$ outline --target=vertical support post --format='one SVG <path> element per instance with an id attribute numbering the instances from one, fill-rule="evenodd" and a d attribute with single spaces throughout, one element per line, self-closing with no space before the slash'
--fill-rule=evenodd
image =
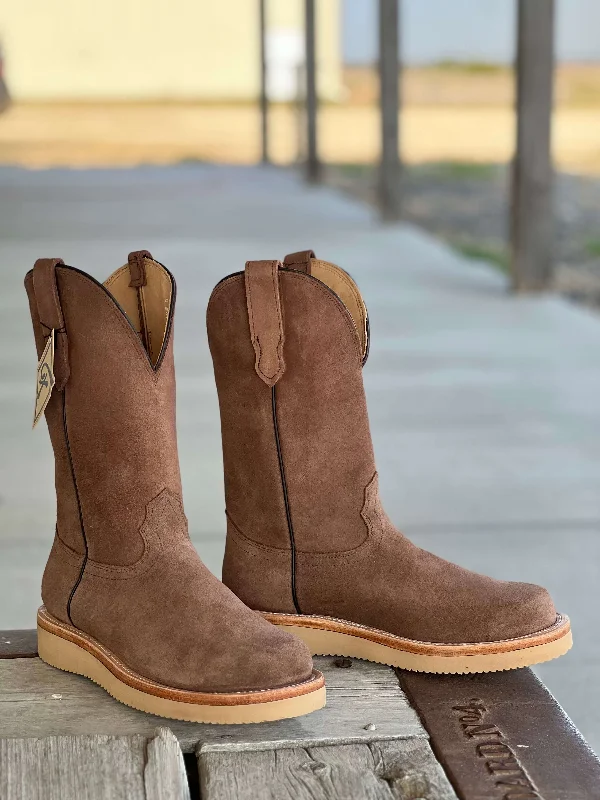
<path id="1" fill-rule="evenodd" d="M 554 225 L 553 190 L 553 170 L 551 154 L 551 121 L 553 101 L 555 0 L 518 0 L 518 13 L 516 82 L 517 142 L 512 174 L 511 223 L 511 269 L 513 290 L 517 292 L 538 292 L 550 288 L 553 276 L 553 243 Z"/>
<path id="2" fill-rule="evenodd" d="M 263 164 L 270 164 L 269 152 L 268 105 L 267 80 L 266 34 L 266 4 L 267 0 L 259 0 L 260 49 L 260 105 L 261 127 L 261 160 Z"/>
<path id="3" fill-rule="evenodd" d="M 381 154 L 378 181 L 378 195 L 381 214 L 384 220 L 391 221 L 399 219 L 401 210 L 400 182 L 401 172 L 399 151 L 399 0 L 379 0 L 379 64 L 381 131 Z"/>
<path id="4" fill-rule="evenodd" d="M 319 160 L 318 152 L 317 129 L 318 96 L 317 91 L 316 58 L 316 35 L 315 0 L 305 0 L 305 65 L 306 87 L 306 124 L 307 128 L 306 143 L 306 178 L 308 182 L 315 183 L 321 179 L 322 173 L 322 166 Z"/>

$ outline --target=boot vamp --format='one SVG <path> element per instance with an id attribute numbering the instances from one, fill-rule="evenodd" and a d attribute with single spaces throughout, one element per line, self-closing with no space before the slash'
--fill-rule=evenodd
<path id="1" fill-rule="evenodd" d="M 87 570 L 73 600 L 72 615 L 75 624 L 107 648 L 128 667 L 140 675 L 170 687 L 203 692 L 232 692 L 260 690 L 291 685 L 308 680 L 312 672 L 312 661 L 308 649 L 298 638 L 268 623 L 256 612 L 249 609 L 206 568 L 188 540 L 165 549 L 150 568 L 128 577 L 94 574 L 93 567 Z"/>
<path id="2" fill-rule="evenodd" d="M 464 569 L 415 546 L 385 518 L 379 531 L 372 532 L 362 546 L 346 553 L 321 555 L 299 554 L 299 580 L 301 609 L 304 613 L 325 614 L 376 628 L 400 636 L 420 641 L 443 643 L 474 643 L 519 638 L 547 628 L 556 621 L 556 610 L 547 591 L 537 585 L 496 580 Z"/>

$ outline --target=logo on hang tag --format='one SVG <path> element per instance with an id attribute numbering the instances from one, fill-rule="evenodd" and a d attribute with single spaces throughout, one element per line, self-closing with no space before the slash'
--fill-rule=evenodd
<path id="1" fill-rule="evenodd" d="M 51 396 L 52 390 L 55 384 L 54 367 L 55 341 L 55 331 L 54 328 L 51 332 L 37 367 L 36 395 L 33 424 L 34 429 L 47 406 Z"/>

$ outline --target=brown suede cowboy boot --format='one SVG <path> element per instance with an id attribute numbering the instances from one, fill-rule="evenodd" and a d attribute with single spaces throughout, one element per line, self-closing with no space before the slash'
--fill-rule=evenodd
<path id="1" fill-rule="evenodd" d="M 176 438 L 173 339 L 175 283 L 169 272 L 145 251 L 130 254 L 129 261 L 103 284 L 57 259 L 40 259 L 25 278 L 39 361 L 36 418 L 45 412 L 56 461 L 57 523 L 54 542 L 42 583 L 43 606 L 38 615 L 39 656 L 50 665 L 89 677 L 126 705 L 162 716 L 200 722 L 235 723 L 270 720 L 301 715 L 325 705 L 323 676 L 313 671 L 310 653 L 301 641 L 252 612 L 205 568 L 189 540 L 183 508 Z"/>
<path id="2" fill-rule="evenodd" d="M 226 277 L 214 290 L 208 306 L 207 324 L 221 411 L 228 531 L 222 580 L 248 605 L 265 613 L 266 618 L 303 638 L 314 654 L 335 654 L 358 657 L 419 671 L 458 673 L 502 670 L 538 663 L 563 654 L 572 645 L 568 618 L 558 615 L 546 590 L 534 585 L 499 581 L 472 573 L 416 547 L 393 527 L 380 504 L 362 377 L 369 344 L 367 309 L 353 280 L 339 267 L 319 260 L 309 251 L 287 257 L 283 265 L 276 261 L 248 262 L 245 271 Z"/>

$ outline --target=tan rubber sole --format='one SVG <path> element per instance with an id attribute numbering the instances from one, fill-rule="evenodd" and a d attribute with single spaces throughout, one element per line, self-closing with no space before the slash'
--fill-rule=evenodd
<path id="1" fill-rule="evenodd" d="M 323 675 L 316 670 L 307 682 L 274 689 L 234 693 L 201 693 L 176 689 L 153 682 L 131 671 L 103 646 L 82 632 L 55 619 L 42 607 L 38 612 L 38 653 L 43 661 L 56 668 L 84 676 L 98 684 L 117 700 L 133 708 L 163 717 L 188 721 L 221 724 L 234 724 L 273 721 L 301 716 L 322 708 L 326 703 L 325 685 Z"/>
<path id="2" fill-rule="evenodd" d="M 413 671 L 432 673 L 452 673 L 456 674 L 494 672 L 530 666 L 556 658 L 567 652 L 573 646 L 569 619 L 565 616 L 558 616 L 556 622 L 549 629 L 521 638 L 501 641 L 466 644 L 448 644 L 424 642 L 401 638 L 380 630 L 328 617 L 263 612 L 263 616 L 269 621 L 282 627 L 301 638 L 311 650 L 313 655 L 336 655 L 357 658 Z"/>

